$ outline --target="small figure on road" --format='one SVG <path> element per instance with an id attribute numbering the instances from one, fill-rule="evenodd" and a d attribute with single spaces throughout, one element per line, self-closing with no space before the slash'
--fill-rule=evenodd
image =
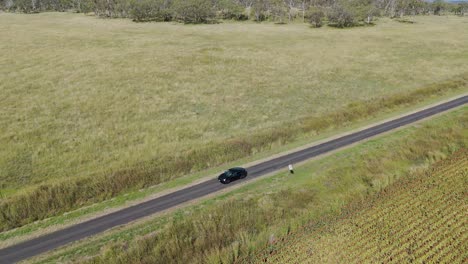
<path id="1" fill-rule="evenodd" d="M 294 170 L 292 164 L 291 164 L 287 167 L 289 168 L 289 172 L 292 174 L 294 174 Z"/>

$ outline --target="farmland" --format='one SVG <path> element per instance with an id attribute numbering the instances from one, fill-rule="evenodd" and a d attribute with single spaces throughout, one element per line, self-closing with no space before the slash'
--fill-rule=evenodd
<path id="1" fill-rule="evenodd" d="M 6 230 L 110 198 L 123 193 L 174 179 L 184 175 L 268 150 L 295 141 L 298 137 L 311 138 L 326 130 L 333 130 L 351 123 L 451 93 L 466 93 L 468 80 L 468 35 L 465 17 L 418 17 L 417 23 L 409 25 L 383 18 L 376 26 L 341 30 L 330 28 L 312 29 L 305 25 L 296 24 L 281 26 L 272 24 L 228 23 L 213 25 L 186 25 L 166 23 L 133 23 L 127 20 L 103 20 L 78 14 L 62 13 L 45 13 L 28 15 L 0 13 L 0 35 L 9 41 L 0 41 L 0 72 L 0 146 L 1 215 L 0 230 Z"/>
<path id="2" fill-rule="evenodd" d="M 279 249 L 267 258 L 267 263 L 384 263 L 392 262 L 397 263 L 415 262 L 420 263 L 466 263 L 468 235 L 467 231 L 468 211 L 466 183 L 468 179 L 468 150 L 464 149 L 448 159 L 438 163 L 429 170 L 423 171 L 416 170 L 406 179 L 400 181 L 389 187 L 368 201 L 362 202 L 356 212 L 349 212 L 334 224 L 312 232 L 306 228 L 295 234 L 278 244 Z"/>

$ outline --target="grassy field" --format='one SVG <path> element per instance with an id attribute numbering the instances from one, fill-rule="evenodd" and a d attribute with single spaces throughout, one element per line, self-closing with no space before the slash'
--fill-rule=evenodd
<path id="1" fill-rule="evenodd" d="M 0 100 L 3 106 L 0 112 L 0 189 L 2 210 L 7 212 L 0 229 L 7 229 L 96 201 L 104 200 L 124 191 L 159 183 L 191 172 L 225 163 L 283 144 L 300 134 L 314 135 L 326 127 L 338 126 L 432 96 L 440 96 L 449 90 L 468 91 L 468 46 L 467 18 L 453 17 L 416 17 L 416 24 L 409 25 L 382 19 L 376 26 L 341 30 L 330 28 L 312 29 L 305 25 L 280 26 L 271 24 L 235 23 L 190 26 L 166 23 L 133 23 L 127 20 L 104 20 L 77 14 L 51 13 L 27 15 L 1 13 L 0 18 L 0 33 L 7 41 L 1 41 L 0 70 Z"/>
<path id="2" fill-rule="evenodd" d="M 252 183 L 234 191 L 212 198 L 206 199 L 188 208 L 182 208 L 163 216 L 159 216 L 108 232 L 100 236 L 94 237 L 28 262 L 47 263 L 74 261 L 92 263 L 230 263 L 241 258 L 256 259 L 258 249 L 263 249 L 270 239 L 279 240 L 288 233 L 294 233 L 306 223 L 313 223 L 320 226 L 335 218 L 349 202 L 366 200 L 395 182 L 404 179 L 414 171 L 425 171 L 430 164 L 445 158 L 460 149 L 468 146 L 467 128 L 468 124 L 467 107 L 404 129 L 369 141 L 326 157 L 309 162 L 296 168 L 296 173 L 292 176 L 284 172 Z"/>
<path id="3" fill-rule="evenodd" d="M 285 242 L 279 243 L 280 249 L 269 257 L 262 257 L 257 263 L 413 263 L 465 263 L 468 257 L 468 234 L 466 229 L 468 222 L 468 209 L 466 185 L 468 178 L 468 150 L 464 149 L 448 159 L 435 165 L 431 170 L 415 172 L 409 178 L 400 181 L 385 190 L 371 200 L 361 204 L 359 210 L 328 226 L 319 231 L 309 232 L 305 229 L 287 238 Z"/>

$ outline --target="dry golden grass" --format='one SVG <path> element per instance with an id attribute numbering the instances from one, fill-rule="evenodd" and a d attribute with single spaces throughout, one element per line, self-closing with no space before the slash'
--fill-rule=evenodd
<path id="1" fill-rule="evenodd" d="M 302 24 L 280 26 L 271 24 L 231 23 L 212 25 L 185 25 L 165 23 L 137 24 L 127 20 L 104 20 L 78 14 L 54 13 L 27 15 L 1 13 L 0 18 L 0 66 L 0 101 L 0 182 L 0 229 L 4 230 L 112 197 L 124 192 L 163 182 L 188 173 L 245 157 L 306 134 L 313 134 L 387 110 L 422 101 L 428 97 L 456 91 L 468 91 L 468 30 L 465 17 L 419 17 L 416 24 L 408 25 L 384 19 L 377 26 L 340 30 L 332 28 L 312 29 Z"/>
<path id="2" fill-rule="evenodd" d="M 342 30 L 329 28 L 311 29 L 304 25 L 284 25 L 241 23 L 190 26 L 166 23 L 133 23 L 128 20 L 103 20 L 81 15 L 65 13 L 49 13 L 26 15 L 1 13 L 0 18 L 0 66 L 0 99 L 2 106 L 0 113 L 0 176 L 3 193 L 53 179 L 90 175 L 113 169 L 125 168 L 139 162 L 196 148 L 211 142 L 221 142 L 226 139 L 248 135 L 306 116 L 319 116 L 341 108 L 351 102 L 364 99 L 381 98 L 443 80 L 468 71 L 468 30 L 466 18 L 448 17 L 420 17 L 412 26 L 382 19 L 377 26 Z"/>

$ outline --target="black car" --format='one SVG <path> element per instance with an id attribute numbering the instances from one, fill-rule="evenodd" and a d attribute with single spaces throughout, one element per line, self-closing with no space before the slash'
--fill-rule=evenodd
<path id="1" fill-rule="evenodd" d="M 239 167 L 235 167 L 228 170 L 227 170 L 218 176 L 218 179 L 221 183 L 226 184 L 230 183 L 232 181 L 239 179 L 245 178 L 247 175 L 248 174 L 246 169 Z"/>

